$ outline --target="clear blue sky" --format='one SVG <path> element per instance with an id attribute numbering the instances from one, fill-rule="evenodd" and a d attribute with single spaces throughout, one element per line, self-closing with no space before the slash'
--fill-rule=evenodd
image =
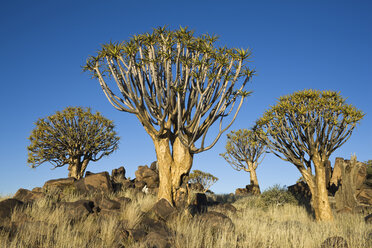
<path id="1" fill-rule="evenodd" d="M 372 1 L 316 1 L 312 0 L 294 1 L 283 0 L 271 1 L 204 1 L 92 1 L 15 1 L 2 1 L 0 9 L 0 78 L 1 82 L 0 99 L 1 112 L 0 133 L 0 194 L 14 193 L 20 187 L 29 189 L 43 185 L 46 180 L 67 176 L 67 167 L 51 170 L 52 166 L 46 163 L 35 169 L 30 168 L 26 165 L 28 138 L 37 118 L 48 116 L 68 106 L 88 106 L 115 122 L 121 141 L 119 150 L 110 156 L 88 166 L 88 170 L 95 172 L 111 170 L 124 165 L 129 176 L 133 178 L 138 165 L 149 164 L 156 159 L 152 142 L 135 116 L 115 110 L 106 99 L 98 83 L 80 70 L 86 59 L 97 50 L 102 42 L 126 40 L 132 35 L 150 31 L 155 27 L 166 25 L 173 29 L 187 25 L 198 34 L 207 33 L 220 35 L 220 45 L 253 49 L 252 65 L 256 68 L 257 74 L 247 89 L 255 92 L 247 100 L 231 130 L 250 127 L 279 96 L 307 88 L 339 91 L 354 105 L 367 114 L 346 144 L 336 151 L 331 158 L 332 165 L 336 156 L 349 158 L 354 152 L 361 162 L 372 158 Z M 220 179 L 211 189 L 218 193 L 228 193 L 249 183 L 249 173 L 234 171 L 218 154 L 224 152 L 226 137 L 225 133 L 213 149 L 195 156 L 193 168 L 212 173 Z M 301 176 L 294 166 L 269 154 L 257 170 L 259 182 L 264 189 L 274 184 L 291 185 Z"/>

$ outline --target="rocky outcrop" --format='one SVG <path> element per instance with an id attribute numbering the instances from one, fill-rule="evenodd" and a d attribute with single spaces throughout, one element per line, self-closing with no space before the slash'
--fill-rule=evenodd
<path id="1" fill-rule="evenodd" d="M 147 165 L 143 166 L 139 166 L 137 170 L 136 172 L 135 170 L 136 181 L 141 181 L 145 183 L 148 188 L 158 188 L 159 186 L 159 176 L 157 171 L 155 170 L 150 169 Z"/>
<path id="2" fill-rule="evenodd" d="M 48 190 L 57 189 L 62 190 L 66 187 L 68 187 L 73 186 L 73 185 L 76 180 L 75 178 L 59 178 L 61 179 L 56 179 L 50 180 L 44 183 L 43 189 L 47 191 Z"/>
<path id="3" fill-rule="evenodd" d="M 45 194 L 41 192 L 36 192 L 21 188 L 22 189 L 19 189 L 13 197 L 13 199 L 16 199 L 23 202 L 28 203 L 32 203 L 36 200 L 41 199 Z"/>
<path id="4" fill-rule="evenodd" d="M 74 182 L 74 185 L 77 191 L 84 194 L 87 193 L 97 193 L 95 192 L 104 193 L 109 193 L 113 192 L 113 186 L 111 182 L 110 177 L 108 172 L 100 172 L 102 173 L 91 174 L 81 179 Z"/>
<path id="5" fill-rule="evenodd" d="M 126 171 L 124 167 L 123 166 L 116 169 L 113 169 L 111 175 L 111 180 L 114 182 L 121 182 L 121 181 L 126 179 L 125 175 Z"/>
<path id="6" fill-rule="evenodd" d="M 24 204 L 23 202 L 16 199 L 7 199 L 0 202 L 0 225 L 9 222 L 13 211 L 16 209 L 14 208 L 21 208 L 25 205 Z"/>

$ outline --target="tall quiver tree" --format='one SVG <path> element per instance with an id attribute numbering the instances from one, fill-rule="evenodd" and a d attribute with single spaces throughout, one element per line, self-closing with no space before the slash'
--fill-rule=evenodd
<path id="1" fill-rule="evenodd" d="M 301 173 L 309 187 L 312 195 L 312 203 L 314 210 L 316 219 L 320 221 L 334 220 L 328 199 L 328 193 L 326 187 L 326 165 L 331 154 L 348 140 L 357 124 L 364 116 L 363 112 L 350 105 L 346 104 L 344 99 L 339 93 L 331 91 L 307 90 L 303 90 L 279 98 L 278 103 L 265 112 L 262 118 L 257 121 L 257 126 L 261 129 L 262 138 L 273 153 L 280 158 L 286 161 L 293 163 Z M 313 167 L 315 170 L 315 175 L 313 175 Z"/>
<path id="2" fill-rule="evenodd" d="M 135 36 L 128 41 L 120 43 L 110 43 L 103 45 L 97 55 L 88 59 L 85 69 L 93 72 L 93 76 L 97 78 L 106 96 L 112 105 L 118 110 L 135 114 L 153 141 L 159 166 L 160 183 L 158 197 L 167 199 L 170 203 L 174 204 L 182 184 L 191 169 L 193 161 L 193 155 L 212 148 L 222 134 L 234 121 L 242 105 L 244 99 L 249 93 L 244 91 L 244 87 L 253 75 L 253 71 L 247 68 L 245 64 L 250 55 L 249 50 L 220 48 L 215 47 L 216 38 L 208 35 L 194 36 L 192 32 L 182 27 L 178 30 L 172 31 L 165 28 L 157 28 L 151 33 L 147 33 Z M 206 145 L 206 135 L 211 126 L 218 120 L 220 124 L 215 138 L 207 138 L 210 143 Z M 232 112 L 235 113 L 226 126 L 222 127 L 222 120 Z M 115 84 L 119 91 L 115 91 L 110 84 Z"/>
<path id="3" fill-rule="evenodd" d="M 103 157 L 109 155 L 118 148 L 119 138 L 114 130 L 114 126 L 113 122 L 103 117 L 99 112 L 92 114 L 90 108 L 74 107 L 67 107 L 62 111 L 58 111 L 54 114 L 40 119 L 35 123 L 36 125 L 29 138 L 31 144 L 27 147 L 28 151 L 28 161 L 33 169 L 45 162 L 50 162 L 55 168 L 67 165 L 69 171 L 68 176 L 78 179 L 82 178 L 90 160 L 96 162 Z"/>
<path id="4" fill-rule="evenodd" d="M 260 157 L 266 152 L 266 147 L 263 142 L 259 139 L 257 134 L 255 133 L 255 129 L 248 130 L 246 129 L 241 129 L 237 131 L 231 131 L 231 133 L 227 135 L 226 152 L 220 155 L 230 164 L 232 168 L 238 171 L 243 170 L 250 173 L 250 186 L 254 195 L 260 195 L 260 189 L 257 177 L 256 170 L 261 161 L 259 161 Z"/>

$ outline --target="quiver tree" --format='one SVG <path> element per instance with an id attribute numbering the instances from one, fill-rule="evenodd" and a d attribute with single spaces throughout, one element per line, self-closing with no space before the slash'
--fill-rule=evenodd
<path id="1" fill-rule="evenodd" d="M 28 151 L 28 163 L 34 168 L 45 162 L 50 162 L 56 168 L 68 164 L 68 176 L 79 179 L 83 176 L 89 162 L 92 161 L 97 161 L 103 157 L 108 155 L 118 148 L 118 143 L 119 139 L 116 135 L 113 122 L 105 118 L 98 112 L 93 114 L 89 108 L 75 107 L 67 107 L 62 112 L 58 111 L 53 115 L 40 119 L 35 123 L 36 127 L 32 132 L 29 138 L 31 144 L 27 147 Z"/>
<path id="2" fill-rule="evenodd" d="M 330 208 L 326 186 L 326 165 L 330 156 L 335 150 L 343 145 L 350 137 L 357 123 L 363 118 L 364 114 L 351 105 L 346 104 L 344 98 L 339 93 L 330 91 L 304 90 L 286 96 L 280 97 L 276 105 L 264 113 L 263 117 L 257 121 L 257 126 L 261 131 L 261 138 L 275 155 L 284 160 L 293 163 L 297 168 L 310 188 L 315 216 L 317 220 L 333 220 L 333 216 Z M 313 167 L 315 170 L 315 175 L 313 175 Z"/>
<path id="3" fill-rule="evenodd" d="M 250 55 L 249 50 L 220 48 L 215 47 L 216 38 L 208 35 L 194 36 L 193 32 L 181 27 L 179 30 L 171 31 L 164 28 L 154 29 L 153 33 L 147 33 L 135 36 L 127 42 L 103 44 L 97 55 L 89 58 L 84 69 L 92 72 L 93 76 L 97 78 L 106 96 L 112 105 L 118 110 L 135 114 L 153 141 L 159 166 L 160 183 L 158 197 L 167 199 L 170 203 L 174 204 L 182 184 L 191 169 L 194 154 L 199 153 L 212 148 L 222 134 L 232 123 L 235 119 L 244 99 L 250 93 L 243 90 L 254 72 L 246 67 L 246 62 Z M 206 138 L 207 132 L 216 121 L 220 122 L 217 134 L 213 137 Z M 222 120 L 232 113 L 234 113 L 232 118 L 228 120 L 227 126 L 222 126 Z"/>
<path id="4" fill-rule="evenodd" d="M 208 191 L 211 186 L 218 181 L 218 178 L 209 173 L 198 170 L 194 170 L 189 174 L 188 181 L 189 183 L 194 184 L 200 184 L 203 186 L 204 192 L 204 193 Z"/>
<path id="5" fill-rule="evenodd" d="M 226 152 L 220 155 L 229 163 L 232 168 L 238 171 L 243 170 L 250 173 L 250 187 L 254 195 L 259 195 L 260 191 L 256 171 L 257 167 L 263 160 L 259 161 L 260 157 L 266 152 L 266 147 L 262 140 L 259 139 L 254 129 L 250 130 L 245 129 L 241 129 L 237 131 L 231 131 L 231 133 L 227 135 Z"/>

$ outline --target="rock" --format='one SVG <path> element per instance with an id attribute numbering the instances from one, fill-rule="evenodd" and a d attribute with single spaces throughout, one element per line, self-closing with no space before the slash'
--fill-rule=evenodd
<path id="1" fill-rule="evenodd" d="M 124 167 L 122 166 L 116 169 L 113 169 L 111 175 L 111 180 L 114 182 L 121 182 L 119 181 L 124 180 L 126 179 L 125 175 L 126 171 Z"/>
<path id="2" fill-rule="evenodd" d="M 235 228 L 234 224 L 233 223 L 230 218 L 223 214 L 218 212 L 213 211 L 209 211 L 198 216 L 201 222 L 205 224 L 213 230 L 231 230 Z"/>
<path id="3" fill-rule="evenodd" d="M 245 188 L 237 188 L 235 191 L 235 195 L 240 196 L 244 196 L 248 195 L 248 190 Z"/>
<path id="4" fill-rule="evenodd" d="M 122 207 L 127 205 L 128 204 L 132 202 L 133 201 L 129 198 L 125 197 L 118 197 L 114 199 L 116 200 L 116 201 L 120 203 Z"/>
<path id="5" fill-rule="evenodd" d="M 85 177 L 92 175 L 96 174 L 90 171 L 86 171 L 85 173 Z"/>
<path id="6" fill-rule="evenodd" d="M 32 189 L 32 192 L 43 192 L 43 188 L 39 187 L 36 187 Z"/>
<path id="7" fill-rule="evenodd" d="M 91 174 L 85 177 L 74 182 L 74 185 L 77 190 L 81 193 L 92 193 L 96 192 L 103 193 L 112 193 L 113 191 L 113 187 L 108 172 L 100 172 L 102 173 Z"/>
<path id="8" fill-rule="evenodd" d="M 347 160 L 341 161 L 340 157 L 335 160 L 340 161 L 339 165 L 341 172 L 341 182 L 339 188 L 335 194 L 336 206 L 337 209 L 342 209 L 346 207 L 353 209 L 358 206 L 357 196 L 358 192 L 357 188 L 360 187 L 361 182 L 360 175 L 360 171 L 363 171 L 362 167 L 365 167 L 365 164 L 357 161 L 355 157 L 354 156 L 351 160 Z"/>
<path id="9" fill-rule="evenodd" d="M 136 178 L 135 184 L 135 188 L 141 190 L 146 186 L 146 183 L 144 181 L 138 180 Z"/>
<path id="10" fill-rule="evenodd" d="M 169 235 L 166 233 L 153 231 L 148 233 L 143 242 L 145 247 L 152 248 L 171 248 L 171 245 L 169 241 Z"/>
<path id="11" fill-rule="evenodd" d="M 145 182 L 148 188 L 155 188 L 159 187 L 159 176 L 157 172 L 151 169 L 146 166 L 139 166 L 136 172 L 135 171 L 136 180 Z"/>
<path id="12" fill-rule="evenodd" d="M 332 174 L 330 182 L 331 186 L 333 184 L 337 186 L 340 184 L 342 175 L 341 171 L 341 167 L 339 167 L 343 164 L 344 160 L 343 158 L 337 157 L 335 160 L 334 168 Z"/>
<path id="13" fill-rule="evenodd" d="M 224 204 L 220 204 L 214 205 L 213 210 L 219 212 L 225 213 L 229 212 L 232 213 L 236 213 L 237 210 L 232 204 L 228 203 L 222 203 Z"/>
<path id="14" fill-rule="evenodd" d="M 321 244 L 321 248 L 348 248 L 348 244 L 346 240 L 342 237 L 338 236 L 333 236 L 328 238 Z"/>
<path id="15" fill-rule="evenodd" d="M 368 214 L 370 215 L 367 215 L 364 219 L 367 224 L 372 224 L 372 214 Z"/>
<path id="16" fill-rule="evenodd" d="M 24 207 L 24 203 L 22 201 L 15 199 L 5 199 L 7 200 L 0 201 L 0 225 L 3 223 L 9 222 L 11 217 L 11 215 L 15 208 L 19 208 Z"/>
<path id="17" fill-rule="evenodd" d="M 94 205 L 99 207 L 101 209 L 113 210 L 114 209 L 120 209 L 121 207 L 121 206 L 120 202 L 113 200 L 109 199 L 107 196 L 102 195 L 95 197 Z"/>
<path id="18" fill-rule="evenodd" d="M 203 213 L 207 212 L 208 206 L 208 204 L 206 196 L 204 193 L 194 193 L 189 207 L 191 211 L 192 216 L 193 215 L 196 213 Z"/>
<path id="19" fill-rule="evenodd" d="M 157 161 L 155 161 L 151 163 L 150 168 L 152 170 L 156 172 L 157 174 L 158 172 L 158 165 Z"/>
<path id="20" fill-rule="evenodd" d="M 176 210 L 166 199 L 160 199 L 160 200 L 156 202 L 152 208 L 148 211 L 146 215 L 149 216 L 154 219 L 157 220 L 167 221 L 168 217 L 172 215 Z"/>
<path id="21" fill-rule="evenodd" d="M 79 220 L 86 217 L 94 212 L 93 210 L 94 206 L 94 202 L 93 201 L 85 200 L 77 200 L 79 201 L 71 202 L 60 202 L 57 206 L 60 208 L 64 209 L 64 210 L 69 218 L 73 220 Z"/>
<path id="22" fill-rule="evenodd" d="M 41 199 L 44 195 L 44 193 L 40 192 L 36 192 L 30 191 L 26 189 L 20 188 L 16 193 L 13 198 L 26 203 L 31 203 L 35 201 L 36 200 Z"/>
<path id="23" fill-rule="evenodd" d="M 121 181 L 122 188 L 125 189 L 131 188 L 135 188 L 135 182 L 131 180 L 126 179 L 126 180 Z"/>
<path id="24" fill-rule="evenodd" d="M 250 184 L 248 185 L 246 185 L 247 193 L 250 194 L 255 195 L 257 196 L 261 194 L 261 192 L 259 186 L 260 185 Z"/>
<path id="25" fill-rule="evenodd" d="M 130 238 L 136 242 L 138 242 L 142 240 L 146 237 L 147 233 L 147 232 L 142 229 L 130 229 L 132 230 L 128 230 L 129 236 Z"/>
<path id="26" fill-rule="evenodd" d="M 359 203 L 365 204 L 372 205 L 372 188 L 362 188 L 357 195 L 357 199 Z"/>
<path id="27" fill-rule="evenodd" d="M 311 202 L 311 198 L 312 196 L 309 188 L 306 182 L 305 182 L 302 181 L 290 186 L 288 186 L 288 191 L 296 198 L 299 203 L 308 207 L 310 206 Z"/>
<path id="28" fill-rule="evenodd" d="M 74 183 L 76 179 L 74 178 L 59 178 L 61 179 L 56 179 L 50 180 L 46 182 L 45 183 L 43 187 L 44 190 L 58 189 L 62 190 L 66 187 L 73 186 Z"/>

